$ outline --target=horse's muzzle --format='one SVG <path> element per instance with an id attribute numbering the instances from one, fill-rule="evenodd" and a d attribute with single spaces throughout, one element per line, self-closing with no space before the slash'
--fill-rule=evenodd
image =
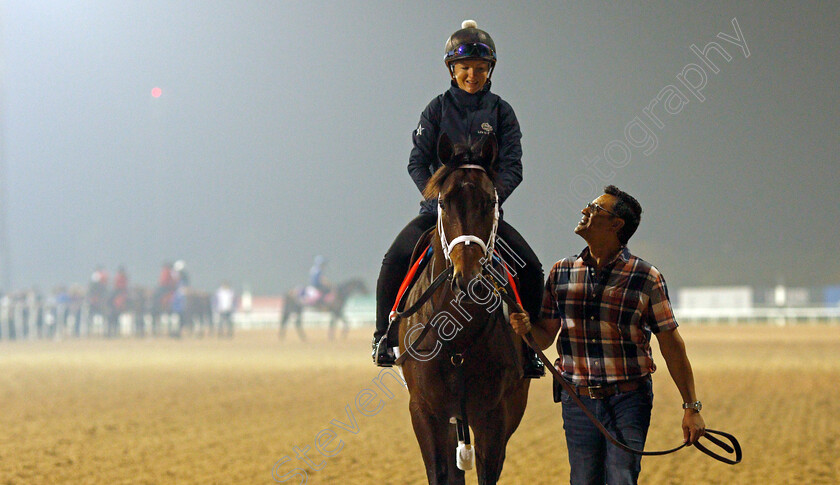
<path id="1" fill-rule="evenodd" d="M 453 273 L 451 284 L 452 289 L 457 293 L 460 292 L 468 292 L 471 282 L 480 276 L 480 271 L 464 271 L 456 269 Z"/>

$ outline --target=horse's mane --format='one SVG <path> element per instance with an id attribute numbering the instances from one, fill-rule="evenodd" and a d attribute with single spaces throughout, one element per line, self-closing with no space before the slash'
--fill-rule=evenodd
<path id="1" fill-rule="evenodd" d="M 443 165 L 434 173 L 427 183 L 423 193 L 423 197 L 428 200 L 437 198 L 441 190 L 441 187 L 446 178 L 456 170 L 456 168 L 444 165 Z"/>
<path id="2" fill-rule="evenodd" d="M 424 198 L 427 200 L 437 198 L 447 177 L 456 171 L 460 165 L 471 163 L 486 165 L 477 159 L 480 154 L 480 146 L 476 144 L 471 145 L 464 143 L 458 143 L 453 148 L 452 164 L 448 165 L 442 165 L 432 176 L 427 183 L 423 193 Z M 496 186 L 496 176 L 495 171 L 491 168 L 487 168 L 486 173 L 493 185 Z"/>

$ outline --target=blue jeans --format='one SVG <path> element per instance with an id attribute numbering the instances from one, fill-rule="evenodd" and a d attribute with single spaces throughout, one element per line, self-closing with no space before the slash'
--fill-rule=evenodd
<path id="1" fill-rule="evenodd" d="M 641 466 L 641 456 L 627 453 L 607 441 L 573 401 L 564 389 L 562 395 L 562 413 L 571 470 L 570 485 L 622 485 L 637 484 Z M 633 391 L 617 394 L 604 399 L 592 399 L 581 396 L 581 400 L 615 438 L 633 448 L 643 450 L 650 421 L 653 398 L 651 381 L 647 380 L 641 387 Z"/>

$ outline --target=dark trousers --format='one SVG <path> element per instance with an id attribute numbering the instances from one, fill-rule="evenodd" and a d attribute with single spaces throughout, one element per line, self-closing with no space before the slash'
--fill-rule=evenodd
<path id="1" fill-rule="evenodd" d="M 628 453 L 607 442 L 579 407 L 572 400 L 564 389 L 561 394 L 563 421 L 571 470 L 570 485 L 630 485 L 638 483 L 638 478 L 641 468 L 641 456 Z M 635 449 L 643 449 L 650 421 L 653 398 L 651 382 L 649 380 L 636 390 L 614 395 L 604 399 L 591 399 L 581 395 L 581 399 L 587 407 L 610 432 L 618 440 Z"/>
<path id="2" fill-rule="evenodd" d="M 377 284 L 377 299 L 376 330 L 374 336 L 377 340 L 387 331 L 389 314 L 394 304 L 401 283 L 409 268 L 411 255 L 417 242 L 424 232 L 436 225 L 437 214 L 420 214 L 411 221 L 398 235 L 384 256 Z M 496 248 L 513 273 L 517 275 L 520 286 L 519 290 L 524 308 L 534 320 L 539 314 L 542 300 L 543 278 L 542 266 L 536 255 L 521 235 L 504 220 L 500 220 L 498 226 Z M 389 336 L 390 344 L 395 345 L 394 339 L 395 333 Z M 503 248 L 505 244 L 510 250 L 511 255 Z"/>

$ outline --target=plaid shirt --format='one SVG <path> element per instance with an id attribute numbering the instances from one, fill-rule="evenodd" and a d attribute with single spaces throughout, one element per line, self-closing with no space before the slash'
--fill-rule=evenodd
<path id="1" fill-rule="evenodd" d="M 650 334 L 673 329 L 677 327 L 670 303 L 664 278 L 656 268 L 643 260 L 633 256 L 625 246 L 611 262 L 598 272 L 587 248 L 575 259 L 562 259 L 555 264 L 548 277 L 543 297 L 542 318 L 562 320 L 556 347 L 559 357 L 555 364 L 564 377 L 579 386 L 607 384 L 642 377 L 655 371 L 650 344 Z"/>

